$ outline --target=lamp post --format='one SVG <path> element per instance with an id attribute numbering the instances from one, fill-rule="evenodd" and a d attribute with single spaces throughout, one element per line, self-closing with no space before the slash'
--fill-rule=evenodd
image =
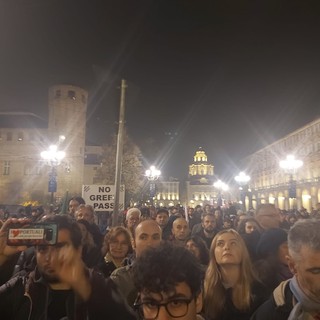
<path id="1" fill-rule="evenodd" d="M 248 183 L 250 180 L 251 179 L 250 176 L 246 175 L 245 172 L 240 172 L 239 175 L 235 176 L 235 181 L 239 184 L 240 196 L 240 200 L 243 208 L 245 212 L 246 210 L 246 205 L 245 201 L 248 190 Z M 249 207 L 251 206 L 250 199 L 249 197 Z"/>
<path id="2" fill-rule="evenodd" d="M 147 178 L 149 182 L 150 186 L 150 204 L 153 205 L 153 198 L 155 197 L 156 189 L 155 181 L 160 177 L 161 173 L 161 171 L 157 169 L 156 168 L 155 166 L 151 166 L 150 169 L 146 170 L 145 175 Z"/>
<path id="3" fill-rule="evenodd" d="M 56 145 L 51 145 L 48 150 L 41 152 L 41 158 L 45 160 L 47 165 L 51 167 L 51 169 L 49 175 L 48 188 L 48 192 L 51 193 L 50 202 L 50 209 L 51 213 L 53 211 L 54 199 L 54 194 L 57 190 L 57 183 L 56 179 L 57 175 L 56 167 L 59 166 L 62 160 L 65 156 L 65 152 L 64 151 L 60 151 Z"/>
<path id="4" fill-rule="evenodd" d="M 303 163 L 303 161 L 296 159 L 295 159 L 294 155 L 287 155 L 286 159 L 285 160 L 281 160 L 279 163 L 280 168 L 284 169 L 288 174 L 289 172 L 289 190 L 288 195 L 289 193 L 289 199 L 296 199 L 296 182 L 293 178 L 293 176 L 298 168 L 302 167 Z"/>
<path id="5" fill-rule="evenodd" d="M 218 189 L 218 195 L 217 204 L 218 206 L 222 206 L 222 195 L 221 191 L 227 191 L 229 189 L 228 185 L 221 181 L 222 180 L 218 180 L 214 183 L 214 187 Z"/>

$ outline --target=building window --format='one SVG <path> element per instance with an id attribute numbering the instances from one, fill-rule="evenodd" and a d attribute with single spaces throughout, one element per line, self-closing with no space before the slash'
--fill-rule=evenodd
<path id="1" fill-rule="evenodd" d="M 38 165 L 34 166 L 29 164 L 27 164 L 24 169 L 24 174 L 27 175 L 40 175 L 41 173 L 41 167 Z"/>
<path id="2" fill-rule="evenodd" d="M 13 132 L 7 132 L 7 141 L 12 141 L 13 134 L 11 133 Z"/>
<path id="3" fill-rule="evenodd" d="M 55 96 L 57 98 L 61 97 L 61 91 L 59 88 L 57 91 L 56 89 Z"/>
<path id="4" fill-rule="evenodd" d="M 10 161 L 4 161 L 3 174 L 4 175 L 9 175 L 10 173 Z"/>
<path id="5" fill-rule="evenodd" d="M 75 91 L 71 90 L 69 90 L 68 93 L 68 97 L 71 99 L 75 100 L 76 98 Z"/>
<path id="6" fill-rule="evenodd" d="M 18 135 L 18 139 L 16 140 L 20 141 L 23 141 L 23 132 L 19 132 Z"/>

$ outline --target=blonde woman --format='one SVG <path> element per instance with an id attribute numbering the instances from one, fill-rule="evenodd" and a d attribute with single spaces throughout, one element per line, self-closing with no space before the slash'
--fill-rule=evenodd
<path id="1" fill-rule="evenodd" d="M 204 284 L 204 311 L 208 319 L 221 320 L 230 320 L 234 319 L 241 320 L 249 320 L 251 315 L 258 306 L 267 299 L 266 291 L 262 284 L 255 277 L 248 252 L 245 244 L 240 235 L 234 229 L 227 229 L 219 232 L 213 239 L 210 250 L 210 262 L 206 274 Z"/>

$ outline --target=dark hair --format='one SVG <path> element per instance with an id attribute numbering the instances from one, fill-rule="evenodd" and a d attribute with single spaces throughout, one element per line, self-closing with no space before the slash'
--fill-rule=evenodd
<path id="1" fill-rule="evenodd" d="M 169 217 L 169 211 L 168 210 L 164 208 L 161 208 L 157 210 L 156 215 L 161 214 L 159 213 L 164 213 L 168 215 Z"/>
<path id="2" fill-rule="evenodd" d="M 140 208 L 141 214 L 141 216 L 146 217 L 150 217 L 150 209 L 146 207 L 142 207 L 144 208 Z"/>
<path id="3" fill-rule="evenodd" d="M 242 220 L 240 222 L 237 229 L 238 233 L 242 235 L 242 234 L 246 234 L 246 230 L 245 230 L 247 221 L 248 222 L 251 222 L 256 225 L 257 229 L 257 233 L 258 231 L 260 235 L 262 233 L 262 229 L 260 225 L 255 218 L 253 218 L 249 217 Z"/>
<path id="4" fill-rule="evenodd" d="M 56 223 L 58 226 L 58 230 L 60 230 L 64 229 L 69 231 L 70 235 L 71 241 L 75 249 L 77 249 L 81 246 L 82 242 L 82 234 L 80 228 L 75 220 L 68 215 L 63 215 L 60 214 L 56 215 L 49 215 L 44 217 L 43 222 L 47 222 Z"/>
<path id="5" fill-rule="evenodd" d="M 172 292 L 178 283 L 185 282 L 190 288 L 191 292 L 194 296 L 201 292 L 202 276 L 202 270 L 200 265 L 193 254 L 183 247 L 175 246 L 167 242 L 164 242 L 158 247 L 145 250 L 137 260 L 133 267 L 134 281 L 136 287 L 139 292 L 146 290 L 146 291 L 158 293 L 161 292 Z"/>
<path id="6" fill-rule="evenodd" d="M 189 236 L 185 242 L 187 244 L 188 241 L 193 241 L 197 248 L 199 249 L 200 253 L 200 263 L 203 265 L 208 265 L 209 261 L 209 250 L 206 243 L 205 242 L 201 237 L 197 236 L 191 236 L 190 238 Z"/>
<path id="7" fill-rule="evenodd" d="M 74 200 L 78 202 L 80 204 L 78 205 L 83 204 L 85 205 L 86 204 L 84 199 L 83 198 L 79 196 L 74 196 L 76 197 L 72 197 L 69 201 L 70 204 L 70 201 Z"/>

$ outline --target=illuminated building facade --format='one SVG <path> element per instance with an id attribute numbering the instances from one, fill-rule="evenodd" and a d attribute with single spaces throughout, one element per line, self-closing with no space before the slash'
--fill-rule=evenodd
<path id="1" fill-rule="evenodd" d="M 84 89 L 70 85 L 58 85 L 49 88 L 48 111 L 48 119 L 44 119 L 32 113 L 0 111 L 0 203 L 11 204 L 17 204 L 29 200 L 37 200 L 44 201 L 48 196 L 48 179 L 50 168 L 41 158 L 40 153 L 45 150 L 52 144 L 59 144 L 59 148 L 67 153 L 60 165 L 56 167 L 57 189 L 54 196 L 58 200 L 62 198 L 67 190 L 72 194 L 81 194 L 81 188 L 83 183 L 86 127 L 86 116 L 88 93 Z M 64 135 L 65 140 L 59 140 Z"/>
<path id="2" fill-rule="evenodd" d="M 161 179 L 156 181 L 156 195 L 154 203 L 156 205 L 154 206 L 167 207 L 175 206 L 181 203 L 180 200 L 180 192 L 179 185 L 180 187 L 180 182 L 174 179 L 170 179 L 167 181 L 162 181 Z"/>
<path id="3" fill-rule="evenodd" d="M 320 117 L 268 146 L 260 150 L 249 156 L 246 160 L 247 170 L 251 176 L 250 187 L 253 205 L 254 209 L 259 203 L 273 203 L 281 209 L 297 209 L 306 208 L 309 213 L 320 200 Z M 303 161 L 303 166 L 295 171 L 289 170 L 285 170 L 279 166 L 279 162 L 287 157 L 287 155 L 294 155 L 295 158 Z"/>
<path id="4" fill-rule="evenodd" d="M 195 154 L 193 163 L 189 165 L 189 175 L 188 180 L 186 183 L 186 192 L 185 201 L 187 206 L 194 207 L 198 205 L 212 204 L 217 197 L 217 190 L 214 188 L 213 184 L 215 180 L 214 172 L 214 168 L 213 164 L 208 163 L 207 155 L 204 150 L 200 147 Z"/>

